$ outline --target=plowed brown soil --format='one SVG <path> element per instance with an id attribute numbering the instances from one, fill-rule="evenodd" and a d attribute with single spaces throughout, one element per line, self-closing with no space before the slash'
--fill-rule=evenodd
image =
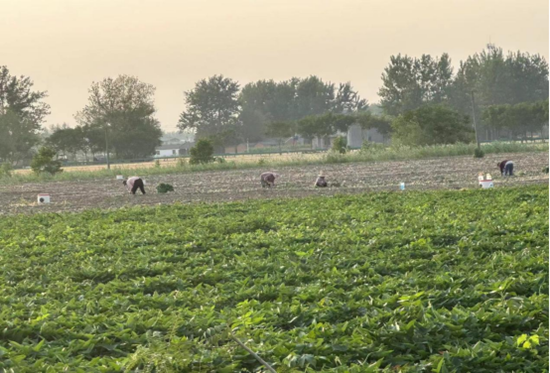
<path id="1" fill-rule="evenodd" d="M 120 181 L 109 179 L 36 183 L 6 186 L 0 186 L 0 214 L 76 211 L 93 208 L 118 208 L 123 206 L 180 203 L 229 201 L 264 198 L 277 198 L 359 193 L 368 191 L 399 190 L 399 182 L 404 182 L 407 190 L 477 188 L 477 172 L 490 172 L 493 176 L 495 188 L 536 183 L 548 183 L 548 175 L 541 170 L 548 165 L 548 152 L 489 155 L 482 159 L 475 159 L 471 157 L 450 157 L 422 160 L 335 164 L 281 167 L 275 170 L 281 175 L 274 189 L 262 189 L 259 180 L 260 173 L 268 170 L 260 169 L 204 172 L 150 176 L 145 178 L 147 195 L 130 195 Z M 502 177 L 496 166 L 497 161 L 512 159 L 515 164 L 515 177 Z M 329 184 L 341 184 L 324 189 L 312 188 L 319 171 L 324 171 Z M 157 194 L 156 187 L 160 183 L 170 183 L 176 191 L 166 194 Z M 38 193 L 50 193 L 52 203 L 39 205 L 36 201 Z"/>

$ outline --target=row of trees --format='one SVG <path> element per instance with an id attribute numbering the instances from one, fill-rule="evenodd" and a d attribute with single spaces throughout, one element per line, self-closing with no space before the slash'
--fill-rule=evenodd
<path id="1" fill-rule="evenodd" d="M 244 140 L 257 141 L 267 136 L 280 138 L 282 134 L 299 133 L 307 138 L 330 135 L 329 128 L 335 129 L 338 125 L 326 123 L 338 117 L 322 116 L 326 114 L 358 113 L 368 109 L 368 105 L 352 87 L 349 83 L 336 85 L 324 82 L 315 75 L 305 79 L 293 78 L 287 81 L 277 82 L 264 80 L 248 84 L 241 89 L 238 83 L 222 76 L 215 76 L 197 83 L 194 89 L 185 93 L 185 109 L 180 116 L 179 129 L 196 131 L 198 137 L 211 137 L 226 145 Z M 546 99 L 548 95 L 548 64 L 542 56 L 519 52 L 505 54 L 501 49 L 489 44 L 485 49 L 461 62 L 455 74 L 449 54 L 436 57 L 425 55 L 415 58 L 404 55 L 392 56 L 382 75 L 382 86 L 379 91 L 381 108 L 386 116 L 397 117 L 428 105 L 442 105 L 454 110 L 460 115 L 471 115 L 475 107 L 477 118 L 481 119 L 480 130 L 488 141 L 496 138 L 500 135 L 494 131 L 494 126 L 481 115 L 487 108 L 494 105 L 531 103 Z M 463 136 L 469 137 L 469 128 Z"/>
<path id="2" fill-rule="evenodd" d="M 356 124 L 360 125 L 365 130 L 376 128 L 381 134 L 388 134 L 391 130 L 390 124 L 391 118 L 383 116 L 376 116 L 367 111 L 355 111 L 348 114 L 337 114 L 330 112 L 320 115 L 310 115 L 298 120 L 279 121 L 271 122 L 266 125 L 266 134 L 271 137 L 277 139 L 280 147 L 284 140 L 296 134 L 300 135 L 307 140 L 311 140 L 315 137 L 322 138 L 326 138 L 338 132 L 345 133 L 351 125 Z"/>
<path id="3" fill-rule="evenodd" d="M 74 154 L 81 152 L 85 155 L 105 152 L 106 147 L 119 158 L 129 158 L 144 157 L 153 154 L 156 146 L 160 144 L 161 131 L 159 122 L 153 117 L 156 111 L 154 103 L 155 88 L 151 85 L 140 81 L 135 77 L 122 75 L 114 79 L 109 77 L 100 82 L 94 82 L 90 88 L 88 102 L 75 116 L 78 126 L 70 128 L 66 125 L 54 128 L 53 132 L 46 140 L 47 145 L 64 154 Z M 42 100 L 47 96 L 46 92 L 32 90 L 33 82 L 27 77 L 12 76 L 6 66 L 1 66 L 0 71 L 0 160 L 15 163 L 31 158 L 31 150 L 41 142 L 41 132 L 45 117 L 50 111 L 50 107 Z"/>
<path id="4" fill-rule="evenodd" d="M 407 122 L 413 119 L 409 113 L 426 106 L 451 108 L 466 122 L 465 115 L 471 115 L 474 107 L 476 116 L 480 121 L 480 132 L 489 140 L 499 138 L 503 133 L 525 137 L 526 132 L 542 131 L 541 111 L 548 110 L 548 104 L 541 101 L 548 99 L 548 63 L 540 56 L 519 52 L 504 54 L 502 49 L 490 45 L 485 49 L 461 62 L 455 74 L 448 54 L 437 57 L 422 55 L 419 59 L 400 55 L 392 56 L 382 75 L 382 86 L 379 91 L 380 101 L 384 116 L 365 114 L 370 106 L 349 83 L 336 84 L 325 82 L 318 77 L 294 78 L 280 82 L 265 80 L 250 83 L 241 88 L 238 82 L 218 74 L 198 82 L 193 89 L 184 93 L 185 107 L 180 116 L 178 126 L 180 130 L 196 132 L 197 138 L 212 138 L 218 147 L 237 144 L 246 140 L 253 142 L 269 137 L 283 139 L 299 133 L 306 139 L 329 136 L 338 131 L 345 131 L 353 121 L 365 128 L 377 128 L 385 134 L 393 128 L 393 135 L 401 138 L 412 129 L 401 132 L 389 124 L 397 117 Z M 57 127 L 48 140 L 49 145 L 66 154 L 83 153 L 93 155 L 107 148 L 118 158 L 133 158 L 149 156 L 160 142 L 161 128 L 155 117 L 154 87 L 131 76 L 122 75 L 91 84 L 87 105 L 75 115 L 77 127 Z M 33 90 L 33 84 L 29 77 L 13 77 L 6 67 L 0 67 L 0 159 L 16 162 L 29 156 L 29 151 L 39 143 L 43 123 L 51 108 L 44 102 L 46 92 Z M 469 137 L 469 126 L 458 125 L 465 137 Z M 450 119 L 442 111 L 441 118 Z"/>
<path id="5" fill-rule="evenodd" d="M 268 124 L 273 123 L 293 122 L 309 116 L 331 113 L 355 112 L 368 109 L 367 103 L 352 87 L 350 83 L 336 85 L 325 82 L 314 75 L 304 79 L 294 78 L 279 83 L 272 80 L 263 80 L 245 85 L 241 90 L 239 84 L 231 79 L 218 75 L 198 82 L 193 89 L 185 93 L 185 110 L 181 113 L 178 127 L 182 130 L 195 131 L 198 138 L 207 137 L 213 138 L 218 145 L 231 145 L 245 140 L 258 141 L 269 135 Z"/>
<path id="6" fill-rule="evenodd" d="M 534 102 L 524 102 L 513 105 L 492 105 L 485 108 L 482 115 L 483 120 L 486 126 L 491 132 L 506 133 L 508 138 L 525 140 L 529 137 L 534 137 L 534 134 L 543 133 L 548 124 L 549 116 L 549 103 L 547 98 L 546 100 Z"/>
<path id="7" fill-rule="evenodd" d="M 505 55 L 502 49 L 489 44 L 481 53 L 477 53 L 461 62 L 456 73 L 452 67 L 450 58 L 446 53 L 439 57 L 423 55 L 419 58 L 399 55 L 390 57 L 390 64 L 386 67 L 382 76 L 382 86 L 379 91 L 381 105 L 386 114 L 396 116 L 429 104 L 446 105 L 465 115 L 472 115 L 472 108 L 475 108 L 477 118 L 481 118 L 480 131 L 483 139 L 490 141 L 501 138 L 500 129 L 507 128 L 500 123 L 486 120 L 487 116 L 481 115 L 487 108 L 497 105 L 513 105 L 542 101 L 548 99 L 548 63 L 542 56 L 519 52 L 510 52 Z M 537 130 L 541 131 L 541 123 L 537 123 Z M 523 134 L 522 130 L 515 131 Z"/>

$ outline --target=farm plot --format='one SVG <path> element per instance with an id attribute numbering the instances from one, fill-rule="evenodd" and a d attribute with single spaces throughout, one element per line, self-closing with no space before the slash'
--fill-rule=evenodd
<path id="1" fill-rule="evenodd" d="M 451 157 L 410 161 L 395 161 L 364 163 L 352 163 L 281 167 L 277 170 L 282 176 L 274 190 L 262 190 L 259 183 L 259 174 L 266 169 L 235 170 L 149 176 L 145 178 L 149 194 L 145 196 L 129 196 L 119 181 L 108 179 L 38 183 L 10 186 L 0 186 L 0 214 L 50 211 L 51 212 L 74 211 L 91 208 L 113 208 L 129 205 L 153 205 L 157 204 L 243 200 L 265 198 L 300 197 L 311 195 L 353 194 L 367 191 L 398 190 L 400 182 L 405 182 L 408 190 L 476 188 L 478 171 L 491 172 L 495 179 L 496 187 L 548 182 L 548 175 L 541 170 L 548 164 L 548 152 L 489 155 L 482 159 L 474 159 L 470 157 Z M 495 164 L 502 159 L 513 159 L 516 164 L 516 177 L 504 179 L 500 176 Z M 329 183 L 339 182 L 339 186 L 320 190 L 311 187 L 317 175 L 322 169 L 327 176 Z M 164 195 L 155 194 L 155 186 L 160 183 L 168 183 L 174 186 L 175 192 Z M 51 193 L 53 204 L 36 206 L 37 193 Z"/>
<path id="2" fill-rule="evenodd" d="M 79 213 L 22 215 L 0 219 L 0 372 L 258 372 L 262 367 L 231 338 L 231 332 L 280 372 L 537 372 L 548 371 L 548 187 L 537 185 L 489 190 L 373 193 L 356 196 L 317 197 L 288 201 L 263 200 L 236 203 L 137 207 L 109 212 L 96 210 Z"/>

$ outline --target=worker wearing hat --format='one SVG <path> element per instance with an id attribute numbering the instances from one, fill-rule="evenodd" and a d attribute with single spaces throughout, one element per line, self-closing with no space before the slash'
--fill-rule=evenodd
<path id="1" fill-rule="evenodd" d="M 315 183 L 315 187 L 327 187 L 328 185 L 326 181 L 322 171 L 319 174 Z"/>

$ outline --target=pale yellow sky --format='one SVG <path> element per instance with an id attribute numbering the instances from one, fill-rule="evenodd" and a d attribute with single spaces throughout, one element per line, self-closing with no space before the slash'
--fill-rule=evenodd
<path id="1" fill-rule="evenodd" d="M 183 92 L 192 88 L 196 81 L 214 74 L 223 74 L 243 84 L 260 79 L 284 80 L 293 76 L 302 77 L 315 74 L 327 81 L 338 82 L 350 81 L 369 102 L 376 102 L 381 73 L 389 61 L 389 55 L 400 53 L 416 56 L 425 53 L 437 55 L 448 51 L 456 67 L 460 60 L 481 50 L 489 41 L 507 50 L 519 50 L 541 54 L 548 60 L 549 45 L 548 14 L 548 0 L 268 0 L 0 0 L 0 65 L 7 65 L 13 74 L 30 76 L 35 82 L 35 88 L 49 91 L 48 103 L 53 107 L 47 124 L 74 123 L 73 114 L 85 105 L 91 82 L 123 73 L 137 76 L 142 80 L 156 86 L 157 116 L 165 130 L 173 130 L 184 107 Z"/>

